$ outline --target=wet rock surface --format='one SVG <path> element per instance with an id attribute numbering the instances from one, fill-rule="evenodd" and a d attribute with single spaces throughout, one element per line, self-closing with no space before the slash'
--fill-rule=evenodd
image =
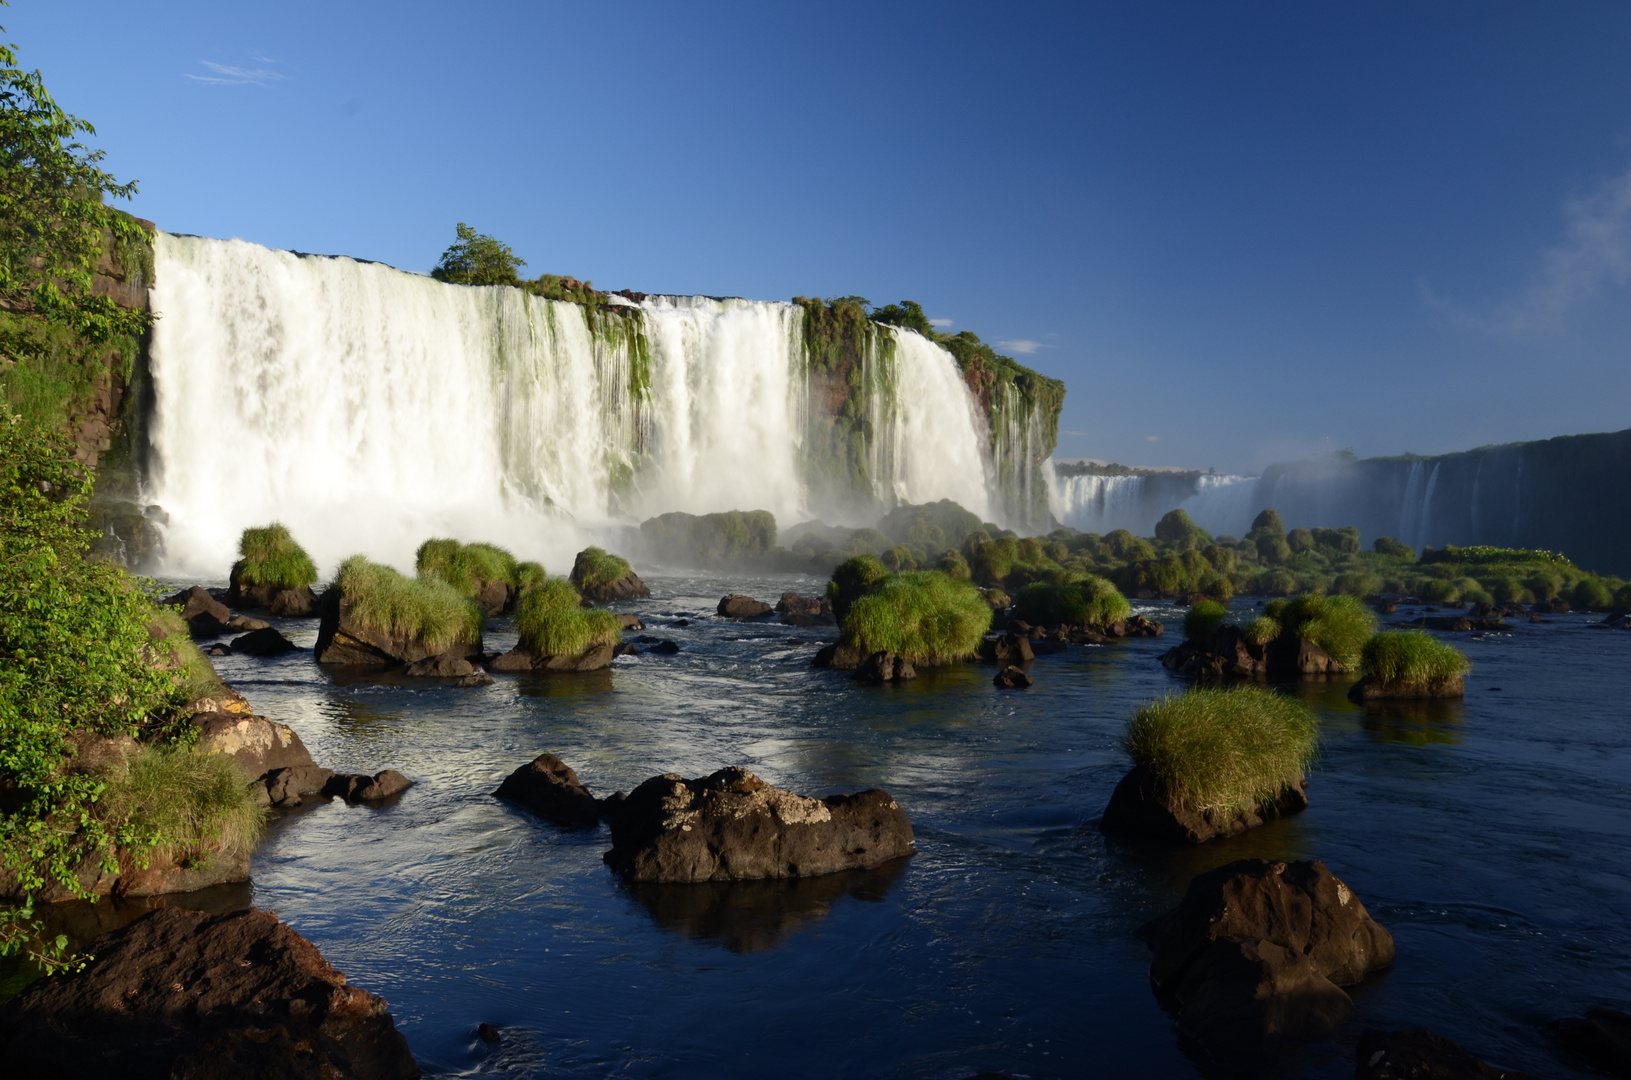
<path id="1" fill-rule="evenodd" d="M 719 616 L 734 619 L 749 619 L 762 618 L 772 614 L 773 610 L 770 605 L 748 596 L 737 594 L 730 594 L 721 599 L 716 610 Z"/>
<path id="2" fill-rule="evenodd" d="M 787 592 L 782 594 L 774 609 L 783 624 L 803 627 L 836 626 L 837 622 L 828 597 L 804 597 L 795 593 Z"/>
<path id="3" fill-rule="evenodd" d="M 1459 699 L 1465 696 L 1464 679 L 1459 676 L 1449 679 L 1430 682 L 1383 682 L 1367 674 L 1350 687 L 1347 695 L 1349 700 L 1359 703 L 1376 700 L 1416 700 Z"/>
<path id="4" fill-rule="evenodd" d="M 836 670 L 856 670 L 866 658 L 859 648 L 841 643 L 834 643 L 825 646 L 816 653 L 812 661 L 814 667 Z"/>
<path id="5" fill-rule="evenodd" d="M 298 736 L 289 726 L 263 717 L 226 714 L 203 714 L 193 719 L 200 732 L 197 748 L 206 752 L 226 754 L 236 760 L 248 779 L 260 778 L 273 769 L 314 765 L 311 755 Z"/>
<path id="6" fill-rule="evenodd" d="M 1022 669 L 1013 665 L 1009 665 L 998 672 L 994 679 L 994 685 L 1000 689 L 1025 689 L 1033 685 L 1034 681 L 1031 676 Z"/>
<path id="7" fill-rule="evenodd" d="M 1285 788 L 1274 803 L 1227 816 L 1214 810 L 1196 811 L 1169 796 L 1144 766 L 1135 766 L 1117 785 L 1099 827 L 1105 834 L 1124 839 L 1160 843 L 1198 844 L 1241 834 L 1274 818 L 1300 812 L 1308 807 L 1306 778 Z"/>
<path id="8" fill-rule="evenodd" d="M 1289 679 L 1344 674 L 1350 670 L 1314 643 L 1302 637 L 1281 637 L 1262 645 L 1247 642 L 1238 626 L 1224 625 L 1203 642 L 1187 640 L 1162 655 L 1161 663 L 1170 670 L 1190 678 L 1262 678 Z"/>
<path id="9" fill-rule="evenodd" d="M 1631 1014 L 1607 1007 L 1596 1007 L 1587 1010 L 1583 1016 L 1556 1021 L 1552 1026 L 1561 1047 L 1569 1054 L 1596 1069 L 1615 1076 L 1631 1078 Z"/>
<path id="10" fill-rule="evenodd" d="M 1318 1040 L 1330 1036 L 1352 1012 L 1352 1001 L 1342 989 L 1395 962 L 1392 935 L 1373 921 L 1357 896 L 1319 861 L 1285 863 L 1246 858 L 1195 877 L 1179 907 L 1146 925 L 1140 932 L 1152 948 L 1150 978 L 1160 1000 L 1175 1015 L 1179 1032 L 1220 1063 L 1239 1066 L 1274 1056 L 1285 1042 Z"/>
<path id="11" fill-rule="evenodd" d="M 988 636 L 982 640 L 979 654 L 981 659 L 1005 665 L 1029 663 L 1034 660 L 1035 653 L 1029 636 L 1011 632 L 1005 634 Z"/>
<path id="12" fill-rule="evenodd" d="M 916 667 L 908 660 L 886 651 L 878 651 L 868 655 L 855 670 L 852 676 L 857 681 L 880 685 L 885 683 L 908 681 L 917 678 Z"/>
<path id="13" fill-rule="evenodd" d="M 233 639 L 229 645 L 234 652 L 259 657 L 279 656 L 294 651 L 297 647 L 275 628 L 265 626 Z"/>
<path id="14" fill-rule="evenodd" d="M 11 1076 L 43 1078 L 116 1077 L 138 1080 L 181 1077 L 209 1080 L 260 1077 L 296 1080 L 354 1077 L 363 1080 L 410 1080 L 421 1074 L 382 999 L 349 984 L 309 942 L 268 913 L 256 910 L 214 916 L 166 907 L 96 939 L 88 951 L 96 958 L 84 972 L 36 981 L 0 1009 L 0 1070 Z"/>
<path id="15" fill-rule="evenodd" d="M 843 870 L 868 869 L 913 853 L 911 825 L 901 807 L 883 790 L 815 799 L 774 788 L 743 768 L 727 768 L 704 778 L 690 780 L 672 773 L 654 777 L 637 786 L 610 818 L 613 846 L 604 858 L 614 871 L 632 881 L 686 882 L 804 877 Z"/>
<path id="16" fill-rule="evenodd" d="M 489 670 L 496 673 L 518 674 L 539 673 L 562 673 L 591 671 L 609 667 L 614 657 L 614 647 L 609 644 L 592 646 L 581 654 L 554 656 L 537 656 L 518 646 L 494 659 L 489 665 Z"/>
<path id="17" fill-rule="evenodd" d="M 592 827 L 600 822 L 603 809 L 601 801 L 594 796 L 573 770 L 553 754 L 544 753 L 510 774 L 493 794 L 497 797 L 517 803 L 540 817 L 560 825 L 571 827 Z"/>
<path id="18" fill-rule="evenodd" d="M 1451 1040 L 1427 1031 L 1384 1031 L 1368 1029 L 1361 1034 L 1356 1047 L 1356 1080 L 1537 1080 L 1530 1074 L 1496 1068 L 1476 1058 Z"/>
<path id="19" fill-rule="evenodd" d="M 318 663 L 342 665 L 370 665 L 407 664 L 445 653 L 472 656 L 481 653 L 481 638 L 434 647 L 412 635 L 388 634 L 370 628 L 352 617 L 353 601 L 335 588 L 325 593 L 315 654 Z"/>

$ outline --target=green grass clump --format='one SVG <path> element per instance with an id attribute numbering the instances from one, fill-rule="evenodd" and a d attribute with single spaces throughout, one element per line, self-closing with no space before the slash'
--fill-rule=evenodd
<path id="1" fill-rule="evenodd" d="M 1604 582 L 1597 578 L 1586 578 L 1577 583 L 1570 599 L 1574 607 L 1600 611 L 1609 608 L 1613 603 L 1613 594 Z"/>
<path id="2" fill-rule="evenodd" d="M 317 568 L 308 553 L 295 541 L 287 528 L 279 522 L 264 527 L 243 529 L 239 544 L 240 561 L 235 568 L 238 581 L 245 585 L 289 589 L 308 587 L 318 580 Z"/>
<path id="3" fill-rule="evenodd" d="M 151 655 L 154 666 L 169 671 L 179 671 L 182 689 L 188 702 L 211 696 L 226 688 L 208 659 L 191 639 L 188 626 L 176 608 L 161 608 L 154 609 L 147 621 L 147 629 L 152 640 Z"/>
<path id="4" fill-rule="evenodd" d="M 1463 676 L 1470 670 L 1470 661 L 1462 652 L 1423 631 L 1411 630 L 1376 633 L 1364 644 L 1361 663 L 1363 672 L 1378 682 L 1391 685 L 1398 684 L 1436 688 Z"/>
<path id="5" fill-rule="evenodd" d="M 476 596 L 486 585 L 496 582 L 516 586 L 518 565 L 513 555 L 504 548 L 484 543 L 463 544 L 453 539 L 438 538 L 425 541 L 416 551 L 416 571 L 421 578 L 436 578 L 452 586 L 465 596 Z"/>
<path id="6" fill-rule="evenodd" d="M 629 562 L 621 557 L 607 553 L 601 548 L 592 546 L 578 553 L 570 577 L 571 583 L 582 592 L 609 585 L 627 576 L 632 571 Z"/>
<path id="7" fill-rule="evenodd" d="M 1125 620 L 1131 613 L 1131 604 L 1109 580 L 1095 576 L 1085 576 L 1068 584 L 1056 585 L 1045 582 L 1034 582 L 1021 588 L 1015 596 L 1015 613 L 1021 618 L 1036 625 L 1063 625 L 1087 627 L 1102 627 Z"/>
<path id="8" fill-rule="evenodd" d="M 621 625 L 617 616 L 607 611 L 582 608 L 580 594 L 567 579 L 555 578 L 544 581 L 523 592 L 513 621 L 523 648 L 535 656 L 552 656 L 579 655 L 595 645 L 613 645 L 621 640 Z"/>
<path id="9" fill-rule="evenodd" d="M 1288 603 L 1277 616 L 1287 634 L 1309 640 L 1346 667 L 1353 668 L 1359 663 L 1365 642 L 1375 630 L 1376 616 L 1359 598 L 1347 595 L 1328 596 L 1308 593 Z"/>
<path id="10" fill-rule="evenodd" d="M 1268 615 L 1262 615 L 1254 619 L 1246 625 L 1242 633 L 1244 640 L 1248 643 L 1255 646 L 1265 646 L 1280 634 L 1282 627 L 1277 619 Z"/>
<path id="11" fill-rule="evenodd" d="M 1213 811 L 1229 817 L 1265 805 L 1301 780 L 1316 754 L 1317 720 L 1307 706 L 1297 700 L 1260 687 L 1242 686 L 1226 689 L 1200 688 L 1142 705 L 1130 721 L 1120 745 L 1136 765 L 1145 767 L 1170 798 L 1195 812 Z"/>
<path id="12" fill-rule="evenodd" d="M 827 587 L 827 593 L 831 601 L 835 617 L 842 623 L 853 603 L 890 577 L 890 570 L 877 558 L 867 554 L 848 559 L 835 569 Z"/>
<path id="13" fill-rule="evenodd" d="M 154 849 L 168 856 L 180 866 L 195 868 L 206 866 L 214 855 L 232 856 L 249 852 L 260 838 L 265 816 L 252 796 L 245 776 L 233 758 L 185 747 L 143 745 L 120 767 L 104 777 L 107 786 L 96 805 L 95 816 L 115 831 L 121 845 L 131 848 L 140 859 Z"/>
<path id="14" fill-rule="evenodd" d="M 1208 642 L 1227 620 L 1228 612 L 1227 606 L 1217 601 L 1203 601 L 1192 606 L 1185 616 L 1184 629 L 1187 640 L 1200 643 Z"/>
<path id="15" fill-rule="evenodd" d="M 466 593 L 434 574 L 410 579 L 391 568 L 371 562 L 360 554 L 343 561 L 334 583 L 351 602 L 350 617 L 376 632 L 419 640 L 432 652 L 439 652 L 458 642 L 479 639 L 483 614 Z"/>
<path id="16" fill-rule="evenodd" d="M 526 591 L 543 583 L 547 578 L 547 572 L 542 564 L 530 561 L 517 563 L 516 570 L 516 587 L 518 591 Z"/>
<path id="17" fill-rule="evenodd" d="M 991 624 L 992 610 L 980 592 L 971 583 L 960 581 L 938 571 L 913 571 L 889 577 L 850 605 L 842 623 L 841 644 L 860 648 L 865 653 L 888 651 L 917 665 L 928 666 L 973 657 Z"/>

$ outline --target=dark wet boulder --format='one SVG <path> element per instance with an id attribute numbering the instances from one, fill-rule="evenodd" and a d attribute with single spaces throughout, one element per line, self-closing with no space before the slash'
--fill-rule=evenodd
<path id="1" fill-rule="evenodd" d="M 660 655 L 674 655 L 681 651 L 681 648 L 677 642 L 669 639 L 664 639 L 658 641 L 648 652 Z"/>
<path id="2" fill-rule="evenodd" d="M 201 586 L 192 586 L 167 597 L 162 601 L 163 605 L 177 608 L 182 618 L 189 621 L 196 615 L 207 613 L 225 626 L 232 617 L 232 613 L 228 607 L 213 596 L 210 591 Z"/>
<path id="3" fill-rule="evenodd" d="M 321 619 L 315 651 L 316 661 L 325 664 L 371 666 L 413 663 L 441 653 L 453 652 L 465 656 L 479 655 L 482 649 L 480 636 L 435 647 L 410 632 L 393 633 L 377 630 L 352 616 L 354 600 L 337 585 L 326 592 L 321 607 Z"/>
<path id="4" fill-rule="evenodd" d="M 1566 1052 L 1598 1070 L 1615 1076 L 1631 1078 L 1631 1014 L 1606 1007 L 1594 1007 L 1586 1011 L 1583 1017 L 1568 1018 L 1554 1022 L 1552 1026 L 1560 1045 Z"/>
<path id="5" fill-rule="evenodd" d="M 766 617 L 774 613 L 771 606 L 748 596 L 737 594 L 731 594 L 722 598 L 717 607 L 717 614 L 723 617 L 735 619 L 753 619 Z"/>
<path id="6" fill-rule="evenodd" d="M 382 801 L 400 794 L 413 786 L 413 782 L 396 770 L 384 770 L 372 775 L 335 773 L 324 786 L 322 794 L 343 799 L 350 803 Z"/>
<path id="7" fill-rule="evenodd" d="M 789 592 L 782 594 L 774 609 L 783 624 L 802 627 L 835 626 L 837 622 L 829 597 L 805 597 Z"/>
<path id="8" fill-rule="evenodd" d="M 270 624 L 264 620 L 233 613 L 226 623 L 226 629 L 243 633 L 256 631 L 268 628 Z"/>
<path id="9" fill-rule="evenodd" d="M 1190 678 L 1254 678 L 1268 674 L 1268 655 L 1265 647 L 1247 642 L 1238 626 L 1224 624 L 1203 641 L 1186 640 L 1163 654 L 1159 660 L 1168 669 Z"/>
<path id="10" fill-rule="evenodd" d="M 1356 1046 L 1356 1080 L 1537 1080 L 1530 1074 L 1496 1068 L 1476 1058 L 1451 1040 L 1427 1031 L 1384 1031 L 1369 1028 L 1361 1033 Z"/>
<path id="11" fill-rule="evenodd" d="M 1174 1014 L 1181 1034 L 1199 1044 L 1215 1060 L 1229 1066 L 1246 1065 L 1275 1055 L 1284 1042 L 1326 1039 L 1352 1014 L 1352 1001 L 1342 989 L 1395 962 L 1395 947 L 1390 934 L 1373 921 L 1357 896 L 1319 861 L 1285 863 L 1246 858 L 1195 877 L 1179 907 L 1146 925 L 1140 932 L 1152 949 L 1150 977 L 1160 1001 Z"/>
<path id="12" fill-rule="evenodd" d="M 867 869 L 913 853 L 911 826 L 902 808 L 881 789 L 815 799 L 774 788 L 744 769 L 732 767 L 693 781 L 674 774 L 653 777 L 635 788 L 611 818 L 613 846 L 604 859 L 617 874 L 634 881 L 710 881 L 801 877 L 852 869 Z"/>
<path id="13" fill-rule="evenodd" d="M 1533 604 L 1529 610 L 1529 614 L 1535 615 L 1556 614 L 1570 613 L 1574 609 L 1568 600 L 1559 597 L 1546 601 L 1540 601 Z"/>
<path id="14" fill-rule="evenodd" d="M 268 802 L 271 806 L 285 808 L 301 805 L 305 797 L 322 795 L 335 774 L 332 770 L 314 765 L 304 765 L 269 770 L 263 780 Z"/>
<path id="15" fill-rule="evenodd" d="M 164 907 L 98 939 L 87 950 L 95 958 L 83 972 L 35 981 L 0 1009 L 0 1072 L 18 1078 L 118 1077 L 133 1080 L 238 1080 L 248 1077 L 306 1080 L 351 1077 L 361 1080 L 411 1080 L 421 1075 L 383 1000 L 347 982 L 310 943 L 271 914 L 254 909 L 218 916 Z"/>
<path id="16" fill-rule="evenodd" d="M 193 640 L 208 640 L 217 638 L 230 630 L 228 624 L 209 612 L 200 612 L 187 619 L 187 623 L 189 635 Z"/>
<path id="17" fill-rule="evenodd" d="M 614 657 L 614 646 L 610 644 L 596 644 L 579 654 L 542 657 L 531 653 L 519 645 L 494 659 L 488 667 L 491 672 L 512 674 L 585 672 L 609 667 Z"/>
<path id="18" fill-rule="evenodd" d="M 1274 677 L 1289 677 L 1346 674 L 1350 669 L 1334 658 L 1320 646 L 1304 637 L 1283 634 L 1272 641 L 1267 647 L 1268 673 Z"/>
<path id="19" fill-rule="evenodd" d="M 226 600 L 233 608 L 267 611 L 278 618 L 308 617 L 319 613 L 319 600 L 309 586 L 289 588 L 270 585 L 247 585 L 241 581 L 242 562 L 233 565 Z"/>
<path id="20" fill-rule="evenodd" d="M 1286 787 L 1275 801 L 1229 816 L 1213 810 L 1195 811 L 1169 795 L 1144 766 L 1135 766 L 1117 785 L 1099 826 L 1105 834 L 1124 839 L 1162 843 L 1200 844 L 1241 834 L 1270 820 L 1305 810 L 1308 804 L 1306 779 Z"/>
<path id="21" fill-rule="evenodd" d="M 1134 615 L 1123 621 L 1108 625 L 1105 629 L 1108 636 L 1117 637 L 1161 637 L 1164 633 L 1164 624 L 1142 616 Z"/>
<path id="22" fill-rule="evenodd" d="M 1498 616 L 1490 618 L 1470 618 L 1463 616 L 1424 616 L 1398 625 L 1405 628 L 1433 630 L 1447 632 L 1487 632 L 1504 630 L 1508 628 L 1502 617 Z"/>
<path id="23" fill-rule="evenodd" d="M 982 639 L 979 649 L 981 659 L 1005 665 L 1029 663 L 1034 660 L 1035 651 L 1029 637 L 1010 632 L 1005 634 L 988 636 Z"/>
<path id="24" fill-rule="evenodd" d="M 298 736 L 289 726 L 260 716 L 211 713 L 195 716 L 193 722 L 199 729 L 198 750 L 224 754 L 234 758 L 248 779 L 258 779 L 274 769 L 314 765 L 311 755 Z"/>
<path id="25" fill-rule="evenodd" d="M 432 678 L 461 678 L 471 676 L 480 669 L 466 656 L 456 650 L 438 654 L 407 665 L 404 669 L 404 674 L 411 677 Z"/>
<path id="26" fill-rule="evenodd" d="M 204 655 L 212 657 L 232 656 L 232 650 L 228 645 L 220 643 L 215 643 L 203 649 Z"/>
<path id="27" fill-rule="evenodd" d="M 817 652 L 811 663 L 818 668 L 852 671 L 860 667 L 866 656 L 858 647 L 839 643 L 826 645 Z"/>
<path id="28" fill-rule="evenodd" d="M 622 631 L 638 631 L 646 629 L 645 625 L 637 615 L 629 614 L 624 613 L 617 616 Z"/>
<path id="29" fill-rule="evenodd" d="M 1023 689 L 1031 687 L 1034 681 L 1031 676 L 1022 669 L 1012 664 L 1003 668 L 994 678 L 994 685 L 1000 689 Z"/>
<path id="30" fill-rule="evenodd" d="M 494 793 L 495 797 L 517 803 L 538 816 L 560 825 L 571 827 L 590 827 L 599 823 L 602 815 L 602 804 L 579 779 L 575 771 L 553 754 L 544 753 L 510 774 Z"/>
<path id="31" fill-rule="evenodd" d="M 234 652 L 257 657 L 268 657 L 282 655 L 298 648 L 276 629 L 268 626 L 262 629 L 255 630 L 233 639 L 230 644 Z"/>
<path id="32" fill-rule="evenodd" d="M 855 680 L 879 685 L 891 682 L 909 681 L 917 677 L 915 666 L 908 660 L 887 651 L 877 651 L 868 655 L 855 670 L 852 676 Z"/>

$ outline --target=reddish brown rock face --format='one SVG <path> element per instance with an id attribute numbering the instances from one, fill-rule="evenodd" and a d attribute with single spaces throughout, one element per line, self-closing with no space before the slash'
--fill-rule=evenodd
<path id="1" fill-rule="evenodd" d="M 166 908 L 97 939 L 88 950 L 97 958 L 84 973 L 41 979 L 0 1009 L 0 1071 L 9 1076 L 50 1078 L 92 1076 L 210 1080 L 262 1076 L 302 1080 L 340 1076 L 371 1080 L 411 1080 L 421 1074 L 382 999 L 347 983 L 311 943 L 269 914 L 255 909 L 219 916 Z"/>

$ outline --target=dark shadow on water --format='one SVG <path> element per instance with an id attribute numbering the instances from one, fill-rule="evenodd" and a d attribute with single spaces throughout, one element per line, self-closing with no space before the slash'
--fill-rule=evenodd
<path id="1" fill-rule="evenodd" d="M 1393 701 L 1369 703 L 1364 707 L 1360 726 L 1376 742 L 1415 745 L 1443 744 L 1454 745 L 1462 741 L 1461 723 L 1464 704 L 1459 700 L 1424 700 L 1420 701 Z"/>
<path id="2" fill-rule="evenodd" d="M 843 897 L 879 903 L 899 877 L 908 860 L 897 859 L 872 870 L 843 872 L 789 880 L 668 884 L 632 882 L 622 885 L 647 911 L 659 927 L 684 937 L 711 942 L 737 953 L 753 953 L 778 948 L 786 936 L 819 923 Z"/>

